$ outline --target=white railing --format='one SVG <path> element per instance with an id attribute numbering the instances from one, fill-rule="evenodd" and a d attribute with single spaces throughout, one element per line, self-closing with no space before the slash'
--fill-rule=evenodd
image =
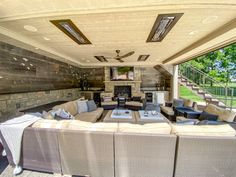
<path id="1" fill-rule="evenodd" d="M 233 88 L 228 87 L 227 85 L 220 82 L 216 80 L 200 70 L 190 64 L 184 63 L 179 66 L 179 75 L 184 77 L 189 80 L 203 90 L 204 92 L 209 94 L 213 96 L 213 98 L 218 100 L 223 103 L 228 107 L 232 109 L 233 105 L 234 98 L 233 95 Z"/>

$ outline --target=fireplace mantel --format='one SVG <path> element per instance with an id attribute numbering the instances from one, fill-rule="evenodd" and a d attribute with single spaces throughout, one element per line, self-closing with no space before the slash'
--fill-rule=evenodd
<path id="1" fill-rule="evenodd" d="M 114 95 L 114 87 L 117 86 L 131 86 L 131 93 L 140 92 L 141 81 L 104 81 L 105 85 L 105 91 L 108 92 L 112 92 Z"/>

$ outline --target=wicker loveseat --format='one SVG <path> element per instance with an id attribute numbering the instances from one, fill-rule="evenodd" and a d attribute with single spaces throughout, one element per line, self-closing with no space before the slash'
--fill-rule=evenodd
<path id="1" fill-rule="evenodd" d="M 192 177 L 194 175 L 200 177 L 233 177 L 236 173 L 235 165 L 236 161 L 236 132 L 228 124 L 217 126 L 185 126 L 162 123 L 152 123 L 142 125 L 125 123 L 94 123 L 75 120 L 58 121 L 54 120 L 39 120 L 30 127 L 26 128 L 23 135 L 22 150 L 22 154 L 21 159 L 23 168 L 32 170 L 74 175 L 89 175 L 95 177 L 141 177 L 145 176 L 152 177 Z M 1 138 L 10 164 L 13 165 L 12 161 L 12 157 L 7 145 L 0 133 Z"/>

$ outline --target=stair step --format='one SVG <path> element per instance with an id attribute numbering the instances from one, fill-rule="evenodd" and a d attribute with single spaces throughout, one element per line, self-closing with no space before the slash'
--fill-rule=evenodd
<path id="1" fill-rule="evenodd" d="M 211 101 L 214 102 L 219 102 L 219 100 L 215 98 L 211 98 Z"/>
<path id="2" fill-rule="evenodd" d="M 204 94 L 206 93 L 202 90 L 198 90 L 198 94 Z"/>
<path id="3" fill-rule="evenodd" d="M 215 102 L 213 101 L 207 100 L 208 104 L 213 104 L 218 106 L 219 102 Z"/>
<path id="4" fill-rule="evenodd" d="M 199 90 L 201 88 L 194 86 L 191 88 L 194 90 Z"/>
<path id="5" fill-rule="evenodd" d="M 226 108 L 226 105 L 224 103 L 220 102 L 213 102 L 209 101 L 208 103 L 216 105 L 219 107 L 224 108 Z"/>
<path id="6" fill-rule="evenodd" d="M 212 95 L 208 94 L 206 94 L 204 95 L 205 99 L 209 99 L 213 98 Z"/>
<path id="7" fill-rule="evenodd" d="M 190 86 L 194 86 L 194 84 L 192 83 L 188 83 L 185 85 Z"/>
<path id="8" fill-rule="evenodd" d="M 219 107 L 226 108 L 226 105 L 222 102 L 220 101 L 218 104 Z"/>

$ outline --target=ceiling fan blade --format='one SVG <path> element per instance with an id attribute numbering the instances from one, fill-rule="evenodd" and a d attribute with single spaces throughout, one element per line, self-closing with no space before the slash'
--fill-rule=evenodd
<path id="1" fill-rule="evenodd" d="M 125 62 L 119 58 L 120 59 L 115 59 L 122 63 Z"/>
<path id="2" fill-rule="evenodd" d="M 125 58 L 130 56 L 134 54 L 136 52 L 132 51 L 124 55 L 118 57 L 121 59 L 121 58 Z"/>

